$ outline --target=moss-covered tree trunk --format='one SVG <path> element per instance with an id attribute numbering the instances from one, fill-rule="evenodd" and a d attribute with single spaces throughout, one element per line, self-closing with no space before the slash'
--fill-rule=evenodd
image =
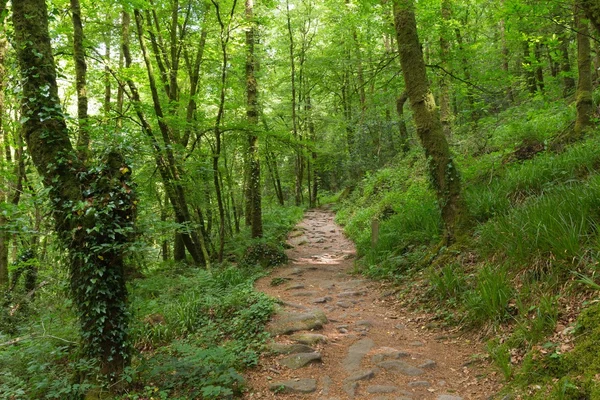
<path id="1" fill-rule="evenodd" d="M 246 200 L 248 204 L 246 208 L 250 213 L 251 236 L 254 238 L 262 237 L 263 233 L 262 218 L 261 195 L 261 184 L 260 163 L 258 149 L 258 135 L 255 133 L 258 128 L 258 87 L 255 74 L 256 63 L 255 48 L 256 24 L 253 16 L 254 0 L 246 0 L 245 5 L 245 12 L 246 20 L 249 25 L 246 31 L 246 90 L 247 94 L 246 111 L 246 116 L 249 127 L 248 156 L 248 189 L 247 193 L 248 197 Z"/>
<path id="2" fill-rule="evenodd" d="M 81 164 L 71 143 L 59 101 L 55 67 L 48 30 L 47 8 L 44 0 L 21 0 L 13 2 L 13 20 L 17 55 L 22 77 L 22 113 L 23 133 L 32 161 L 49 191 L 56 231 L 69 254 L 71 288 L 81 327 L 83 349 L 87 356 L 98 360 L 101 374 L 110 379 L 115 379 L 129 362 L 127 296 L 124 274 L 124 254 L 131 237 L 134 217 L 134 195 L 128 180 L 131 173 L 120 155 L 112 153 L 95 170 L 88 170 Z"/>
<path id="3" fill-rule="evenodd" d="M 448 77 L 445 71 L 442 72 L 439 82 L 439 88 L 440 92 L 439 96 L 440 104 L 440 117 L 444 133 L 447 138 L 451 137 L 452 127 L 451 129 L 452 117 L 452 113 L 450 101 L 450 85 Z M 448 26 L 450 23 L 452 10 L 451 9 L 451 5 L 449 0 L 443 0 L 441 5 L 442 25 L 440 32 L 440 63 L 444 70 L 448 71 L 448 64 L 450 53 L 450 42 L 448 38 L 449 33 Z"/>
<path id="4" fill-rule="evenodd" d="M 589 35 L 589 23 L 585 18 L 580 0 L 576 0 L 574 12 L 575 16 L 575 24 L 577 32 L 577 55 L 578 77 L 576 93 L 576 105 L 577 115 L 574 130 L 574 134 L 577 136 L 581 135 L 584 129 L 591 125 L 591 120 L 593 109 L 592 89 L 591 50 Z"/>
<path id="5" fill-rule="evenodd" d="M 597 0 L 579 0 L 577 6 L 583 8 L 585 15 L 592 23 L 599 34 L 600 32 L 600 2 Z"/>
<path id="6" fill-rule="evenodd" d="M 5 103 L 4 92 L 6 85 L 6 70 L 5 63 L 8 46 L 8 42 L 3 34 L 0 38 L 0 166 L 4 165 L 8 165 L 7 157 L 10 153 L 9 142 L 7 133 L 4 129 L 4 123 Z M 4 228 L 8 221 L 4 213 L 0 213 L 0 292 L 7 287 L 9 282 L 8 263 L 8 258 L 10 239 L 10 234 Z M 8 195 L 7 191 L 8 183 L 6 177 L 0 175 L 0 204 L 8 202 Z M 2 12 L 4 5 L 0 3 L 0 13 Z M 0 170 L 4 175 L 5 171 Z"/>
<path id="7" fill-rule="evenodd" d="M 406 124 L 404 112 L 404 105 L 408 99 L 408 95 L 405 90 L 401 95 L 397 97 L 396 102 L 396 109 L 398 117 L 399 134 L 400 144 L 400 148 L 403 153 L 406 153 L 409 149 L 409 137 L 408 130 Z"/>
<path id="8" fill-rule="evenodd" d="M 432 182 L 436 192 L 444 226 L 444 239 L 446 243 L 452 243 L 457 235 L 466 226 L 467 214 L 466 206 L 461 196 L 461 187 L 459 174 L 452 159 L 447 141 L 443 131 L 438 110 L 427 78 L 425 65 L 417 31 L 413 0 L 394 0 L 394 13 L 400 59 L 407 92 L 413 113 L 418 135 L 428 160 Z"/>
<path id="9" fill-rule="evenodd" d="M 81 8 L 79 0 L 70 0 L 73 26 L 73 54 L 75 66 L 78 118 L 79 132 L 77 142 L 77 148 L 80 157 L 84 162 L 88 157 L 90 138 L 88 122 L 88 108 L 87 85 L 87 67 L 85 59 L 84 37 L 82 21 Z"/>

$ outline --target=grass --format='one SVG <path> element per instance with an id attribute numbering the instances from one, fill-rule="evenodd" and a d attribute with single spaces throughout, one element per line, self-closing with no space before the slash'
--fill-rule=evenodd
<path id="1" fill-rule="evenodd" d="M 212 399 L 238 397 L 244 390 L 243 370 L 255 365 L 267 336 L 263 328 L 273 312 L 274 301 L 263 294 L 253 290 L 253 281 L 267 271 L 261 266 L 246 262 L 243 268 L 231 263 L 216 265 L 210 270 L 194 268 L 184 264 L 150 264 L 143 277 L 129 283 L 130 308 L 131 312 L 130 339 L 134 350 L 131 365 L 124 375 L 124 390 L 121 399 L 186 399 L 195 398 Z M 69 301 L 66 271 L 41 267 L 39 279 L 49 282 L 36 293 L 36 302 L 29 303 L 25 314 L 10 315 L 8 306 L 0 308 L 0 344 L 20 337 L 18 344 L 0 346 L 0 397 L 13 399 L 58 399 L 83 398 L 90 390 L 103 391 L 98 384 L 80 377 L 94 375 L 98 365 L 92 360 L 80 359 L 78 348 L 78 326 Z M 264 217 L 265 238 L 258 244 L 267 244 L 276 250 L 287 233 L 302 216 L 302 209 L 297 207 L 285 209 L 266 207 Z M 251 240 L 245 230 L 226 250 L 239 261 L 248 246 L 258 243 Z"/>
<path id="2" fill-rule="evenodd" d="M 346 234 L 356 242 L 359 255 L 358 268 L 369 277 L 393 281 L 405 287 L 402 292 L 406 303 L 435 312 L 447 321 L 484 332 L 497 332 L 501 338 L 489 342 L 488 353 L 504 377 L 511 382 L 510 390 L 524 398 L 550 398 L 565 399 L 600 398 L 600 386 L 593 377 L 600 372 L 600 354 L 597 349 L 600 308 L 593 300 L 575 324 L 573 317 L 573 309 L 586 309 L 586 301 L 594 299 L 600 286 L 595 278 L 600 261 L 600 137 L 597 133 L 555 152 L 549 144 L 569 127 L 574 118 L 574 108 L 561 101 L 551 101 L 539 96 L 493 117 L 482 118 L 475 129 L 472 125 L 457 128 L 453 137 L 455 156 L 462 173 L 465 198 L 474 221 L 474 229 L 448 249 L 439 246 L 440 217 L 432 190 L 427 180 L 426 160 L 413 149 L 406 158 L 400 157 L 388 168 L 369 174 L 339 207 L 337 221 L 344 225 Z M 555 330 L 558 324 L 577 328 L 575 349 L 565 355 Z M 528 142 L 537 145 L 526 160 L 518 160 L 514 152 Z M 379 239 L 373 247 L 371 240 L 371 221 L 379 219 Z M 531 390 L 532 385 L 538 385 L 543 389 Z"/>

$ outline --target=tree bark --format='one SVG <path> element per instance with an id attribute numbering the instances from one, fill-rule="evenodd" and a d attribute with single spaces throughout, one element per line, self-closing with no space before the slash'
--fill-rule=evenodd
<path id="1" fill-rule="evenodd" d="M 245 7 L 246 22 L 250 25 L 246 32 L 246 88 L 247 94 L 246 115 L 249 128 L 248 153 L 248 166 L 249 170 L 248 177 L 248 189 L 249 198 L 245 200 L 250 204 L 247 208 L 250 212 L 251 238 L 257 238 L 262 237 L 263 233 L 262 219 L 260 162 L 258 148 L 258 135 L 255 133 L 258 128 L 258 87 L 255 75 L 256 63 L 255 45 L 256 23 L 253 17 L 254 0 L 246 0 Z"/>
<path id="2" fill-rule="evenodd" d="M 452 130 L 451 126 L 452 120 L 452 113 L 450 101 L 450 85 L 446 73 L 442 72 L 439 82 L 440 96 L 440 117 L 444 133 L 447 138 L 451 137 Z M 446 71 L 449 70 L 448 65 L 448 61 L 450 50 L 450 44 L 448 38 L 448 31 L 447 26 L 450 22 L 451 16 L 451 7 L 450 0 L 442 0 L 441 8 L 442 20 L 442 27 L 440 35 L 440 64 Z"/>
<path id="3" fill-rule="evenodd" d="M 578 71 L 579 75 L 577 84 L 576 99 L 576 105 L 577 115 L 574 130 L 574 134 L 577 136 L 581 135 L 585 129 L 591 125 L 591 119 L 593 111 L 591 63 L 591 49 L 589 35 L 589 23 L 584 20 L 584 15 L 580 0 L 576 0 L 575 5 L 575 24 L 577 32 L 577 53 Z"/>
<path id="4" fill-rule="evenodd" d="M 409 148 L 409 143 L 408 130 L 406 124 L 404 112 L 404 106 L 408 98 L 408 94 L 405 90 L 396 100 L 396 109 L 398 117 L 399 130 L 400 144 L 400 150 L 404 153 L 408 152 Z"/>
<path id="5" fill-rule="evenodd" d="M 23 82 L 23 96 L 22 109 L 24 137 L 33 162 L 45 185 L 49 190 L 56 232 L 69 252 L 71 289 L 81 326 L 84 352 L 87 356 L 98 359 L 102 375 L 115 381 L 129 362 L 127 295 L 124 273 L 124 253 L 131 236 L 135 214 L 135 197 L 126 183 L 131 173 L 120 155 L 112 152 L 104 162 L 102 170 L 88 171 L 81 162 L 71 144 L 59 101 L 55 67 L 48 29 L 48 16 L 45 0 L 20 0 L 13 3 L 13 21 L 17 54 Z M 111 195 L 122 203 L 118 206 L 110 202 Z"/>
<path id="6" fill-rule="evenodd" d="M 592 23 L 598 33 L 600 33 L 600 3 L 596 0 L 581 0 L 577 2 L 579 7 L 583 8 L 586 16 Z"/>
<path id="7" fill-rule="evenodd" d="M 575 90 L 576 85 L 575 80 L 571 74 L 571 65 L 569 56 L 569 52 L 570 36 L 566 29 L 560 37 L 561 64 L 560 67 L 563 78 L 563 97 L 567 97 L 571 95 Z"/>
<path id="8" fill-rule="evenodd" d="M 523 62 L 526 81 L 530 94 L 535 94 L 537 89 L 535 72 L 531 60 L 530 47 L 530 43 L 528 40 L 524 40 L 522 45 L 523 47 L 523 52 L 524 62 Z"/>
<path id="9" fill-rule="evenodd" d="M 85 51 L 83 43 L 84 37 L 81 14 L 81 9 L 79 0 L 70 0 L 73 28 L 73 51 L 75 66 L 78 119 L 78 125 L 79 131 L 77 143 L 77 148 L 80 158 L 85 162 L 89 156 L 90 135 L 89 131 L 88 110 L 87 83 L 87 67 L 85 59 Z"/>
<path id="10" fill-rule="evenodd" d="M 0 165 L 4 162 L 8 163 L 8 156 L 4 161 L 5 155 L 10 155 L 10 150 L 7 132 L 5 131 L 4 126 L 5 102 L 4 92 L 6 87 L 6 56 L 8 48 L 8 42 L 3 34 L 0 38 Z M 9 222 L 4 213 L 0 213 L 0 292 L 9 285 L 8 258 L 10 241 L 10 234 L 2 228 Z M 8 201 L 8 192 L 7 194 L 8 183 L 5 177 L 0 176 L 0 203 L 4 203 Z M 1 4 L 3 9 L 5 4 Z"/>
<path id="11" fill-rule="evenodd" d="M 451 156 L 448 144 L 443 131 L 438 110 L 428 82 L 425 65 L 417 31 L 414 10 L 414 0 L 394 0 L 394 13 L 400 59 L 407 92 L 413 112 L 413 116 L 417 129 L 417 133 L 429 162 L 429 168 L 433 185 L 436 191 L 444 228 L 444 242 L 450 245 L 465 228 L 467 220 L 467 210 L 461 192 L 460 177 Z"/>

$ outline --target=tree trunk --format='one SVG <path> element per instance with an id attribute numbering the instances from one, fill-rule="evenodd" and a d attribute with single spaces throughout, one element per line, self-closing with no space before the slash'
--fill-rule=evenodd
<path id="1" fill-rule="evenodd" d="M 100 373 L 114 382 L 129 362 L 127 295 L 124 273 L 124 253 L 132 235 L 136 199 L 128 181 L 132 173 L 119 154 L 110 153 L 100 168 L 89 171 L 83 166 L 70 142 L 58 95 L 55 67 L 48 29 L 47 7 L 44 0 L 20 0 L 13 3 L 13 21 L 17 54 L 23 82 L 23 97 L 22 108 L 24 137 L 33 162 L 45 185 L 49 190 L 56 232 L 69 252 L 71 289 L 81 326 L 84 352 L 89 357 L 99 359 Z"/>
<path id="2" fill-rule="evenodd" d="M 398 117 L 399 130 L 400 142 L 400 148 L 403 153 L 408 152 L 409 148 L 409 143 L 408 130 L 406 124 L 404 113 L 404 105 L 408 99 L 408 94 L 405 90 L 396 100 L 396 109 Z"/>
<path id="3" fill-rule="evenodd" d="M 502 68 L 505 74 L 507 79 L 509 79 L 509 83 L 506 88 L 506 92 L 507 98 L 510 103 L 514 103 L 514 97 L 512 85 L 510 78 L 509 60 L 510 60 L 509 54 L 510 54 L 507 43 L 506 36 L 506 25 L 505 20 L 503 17 L 500 21 L 500 29 L 502 48 Z M 502 6 L 504 6 L 504 0 L 502 0 Z"/>
<path id="4" fill-rule="evenodd" d="M 104 40 L 105 48 L 104 61 L 105 65 L 104 72 L 104 99 L 103 108 L 105 116 L 109 116 L 108 115 L 111 109 L 111 98 L 112 94 L 111 81 L 110 65 L 111 59 L 111 37 L 110 33 L 106 33 Z"/>
<path id="5" fill-rule="evenodd" d="M 530 94 L 535 94 L 537 89 L 535 72 L 531 62 L 530 45 L 529 40 L 524 40 L 522 46 L 523 44 L 523 52 L 524 62 L 523 62 L 526 81 Z"/>
<path id="6" fill-rule="evenodd" d="M 248 157 L 248 166 L 249 170 L 248 177 L 248 189 L 249 198 L 245 200 L 250 204 L 247 208 L 250 212 L 251 238 L 257 238 L 262 237 L 263 233 L 262 218 L 261 193 L 261 185 L 260 164 L 258 146 L 258 137 L 255 131 L 258 129 L 258 87 L 255 75 L 256 64 L 255 45 L 256 22 L 253 19 L 253 0 L 246 0 L 245 8 L 246 20 L 250 26 L 246 31 L 246 84 L 247 96 L 246 115 L 249 128 Z"/>
<path id="7" fill-rule="evenodd" d="M 433 185 L 436 192 L 444 226 L 444 242 L 450 244 L 465 229 L 467 218 L 467 210 L 461 194 L 460 177 L 452 159 L 447 141 L 443 131 L 439 115 L 433 95 L 430 89 L 421 47 L 419 42 L 414 11 L 414 0 L 394 0 L 394 13 L 400 59 L 406 87 L 419 137 L 429 161 L 429 167 Z"/>
<path id="8" fill-rule="evenodd" d="M 440 96 L 440 117 L 444 133 L 447 138 L 451 138 L 451 133 L 452 113 L 450 101 L 450 86 L 446 72 L 442 71 L 439 82 Z M 442 0 L 441 8 L 442 20 L 442 27 L 440 35 L 440 63 L 444 70 L 448 71 L 448 61 L 450 49 L 450 44 L 448 38 L 448 32 L 447 25 L 450 24 L 451 16 L 451 9 L 450 0 Z"/>
<path id="9" fill-rule="evenodd" d="M 542 93 L 544 92 L 545 88 L 541 58 L 542 50 L 542 44 L 536 41 L 534 52 L 536 62 L 536 66 L 535 73 L 537 86 Z"/>
<path id="10" fill-rule="evenodd" d="M 75 65 L 77 99 L 78 121 L 79 132 L 77 143 L 77 148 L 80 158 L 85 162 L 89 156 L 89 148 L 90 140 L 88 114 L 87 79 L 87 67 L 85 59 L 85 50 L 83 45 L 84 37 L 81 13 L 81 9 L 79 0 L 70 0 L 72 16 L 73 30 L 73 53 Z"/>
<path id="11" fill-rule="evenodd" d="M 9 159 L 3 160 L 5 154 L 10 156 L 10 147 L 7 133 L 4 128 L 5 102 L 4 93 L 6 86 L 6 57 L 8 45 L 5 34 L 0 37 L 0 166 L 4 162 L 8 163 Z M 2 229 L 8 222 L 4 213 L 0 213 L 0 293 L 7 287 L 9 282 L 8 263 L 8 259 L 10 240 L 10 234 Z M 8 186 L 6 177 L 0 176 L 0 204 L 8 201 L 8 194 L 6 189 Z"/>
<path id="12" fill-rule="evenodd" d="M 147 50 L 143 34 L 143 19 L 139 10 L 134 10 L 138 39 L 146 68 L 154 109 L 164 145 L 162 149 L 154 135 L 151 127 L 147 122 L 141 109 L 141 101 L 136 87 L 132 80 L 127 81 L 133 96 L 137 114 L 140 119 L 144 130 L 151 140 L 157 161 L 157 165 L 175 214 L 177 222 L 189 229 L 193 222 L 189 210 L 185 191 L 181 182 L 182 171 L 176 160 L 173 149 L 172 133 L 166 123 L 154 77 L 153 68 Z M 182 238 L 186 248 L 196 264 L 205 264 L 198 233 L 193 229 L 188 233 L 182 233 Z M 123 48 L 127 67 L 131 66 L 131 58 L 128 47 Z"/>
<path id="13" fill-rule="evenodd" d="M 596 0 L 580 0 L 576 3 L 578 3 L 578 7 L 581 7 L 585 13 L 585 15 L 592 23 L 598 33 L 600 33 L 600 3 Z"/>
<path id="14" fill-rule="evenodd" d="M 561 65 L 560 67 L 563 78 L 563 97 L 567 97 L 571 95 L 575 90 L 575 80 L 571 74 L 571 65 L 569 56 L 569 52 L 570 36 L 566 29 L 560 37 Z"/>
<path id="15" fill-rule="evenodd" d="M 574 131 L 575 136 L 580 136 L 583 132 L 585 128 L 590 126 L 592 122 L 591 119 L 593 111 L 591 65 L 591 49 L 589 35 L 588 23 L 584 18 L 583 10 L 580 1 L 576 0 L 575 7 L 575 24 L 577 32 L 577 51 L 578 71 L 579 75 L 578 79 L 576 95 L 576 107 L 577 113 Z"/>

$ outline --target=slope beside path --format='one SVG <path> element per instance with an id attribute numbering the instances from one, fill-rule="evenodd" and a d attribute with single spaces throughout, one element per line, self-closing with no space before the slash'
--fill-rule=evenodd
<path id="1" fill-rule="evenodd" d="M 290 262 L 257 282 L 256 288 L 278 299 L 282 306 L 268 328 L 273 338 L 269 353 L 261 358 L 259 366 L 248 373 L 249 390 L 245 399 L 355 399 L 390 400 L 427 399 L 442 400 L 491 399 L 499 389 L 498 379 L 482 358 L 484 351 L 479 344 L 471 343 L 468 339 L 438 330 L 429 330 L 418 323 L 418 316 L 399 308 L 390 293 L 382 292 L 380 284 L 352 275 L 355 250 L 353 243 L 344 236 L 340 227 L 335 224 L 332 212 L 318 209 L 309 211 L 289 236 L 288 243 L 294 247 L 288 251 Z"/>

